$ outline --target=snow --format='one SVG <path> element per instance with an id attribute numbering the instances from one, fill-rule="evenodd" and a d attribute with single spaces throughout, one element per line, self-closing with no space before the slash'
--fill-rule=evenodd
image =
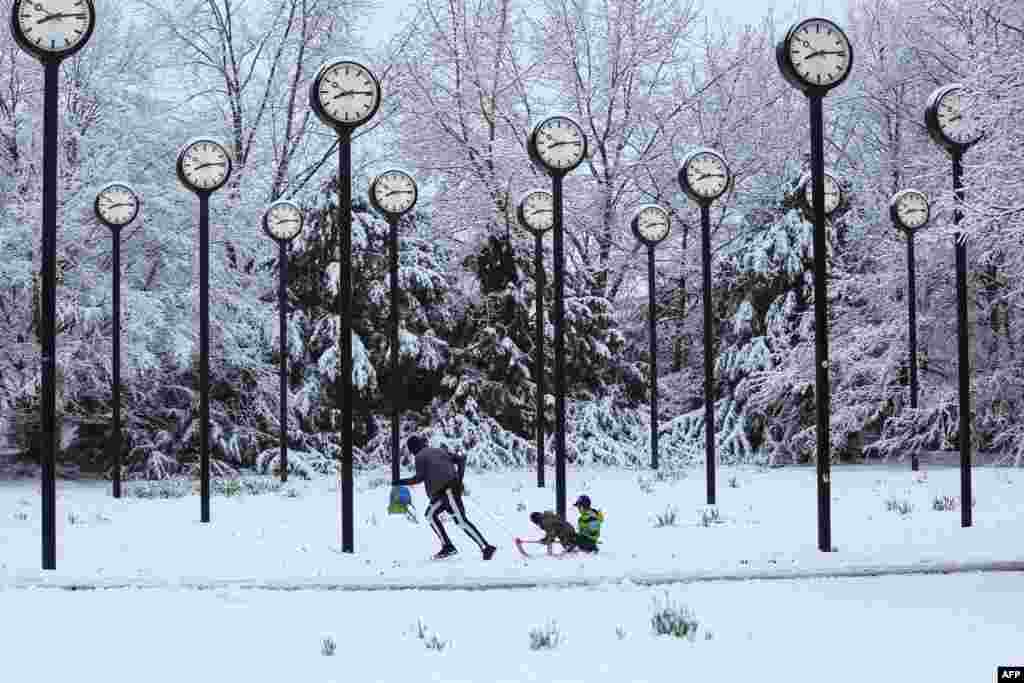
<path id="1" fill-rule="evenodd" d="M 606 514 L 601 554 L 588 557 L 522 559 L 513 549 L 512 536 L 537 537 L 527 513 L 553 507 L 554 472 L 548 468 L 545 489 L 537 489 L 535 470 L 467 473 L 467 513 L 500 551 L 484 563 L 470 540 L 448 522 L 461 555 L 443 562 L 429 562 L 437 541 L 424 523 L 386 514 L 389 473 L 383 469 L 356 473 L 356 554 L 339 553 L 335 477 L 289 481 L 279 493 L 212 498 L 210 524 L 199 523 L 199 495 L 167 500 L 113 499 L 105 482 L 58 482 L 58 570 L 40 571 L 38 482 L 0 482 L 0 605 L 8 618 L 0 620 L 0 642 L 5 650 L 4 679 L 35 680 L 44 666 L 47 680 L 75 679 L 94 672 L 112 683 L 146 671 L 147 680 L 460 681 L 678 681 L 689 676 L 802 680 L 850 681 L 916 679 L 934 681 L 990 680 L 997 665 L 1024 664 L 1020 643 L 1024 622 L 1018 599 L 1024 573 L 706 582 L 647 586 L 665 580 L 767 574 L 873 573 L 888 568 L 911 570 L 957 563 L 1024 562 L 1024 475 L 1012 469 L 974 468 L 974 527 L 960 528 L 960 510 L 933 510 L 933 501 L 959 494 L 959 470 L 939 467 L 918 474 L 901 467 L 834 466 L 832 482 L 833 553 L 817 551 L 815 470 L 807 467 L 776 469 L 725 467 L 718 472 L 718 521 L 707 520 L 703 470 L 568 469 L 568 498 L 585 491 Z M 691 609 L 700 625 L 694 641 L 651 634 L 652 601 L 666 599 Z M 152 643 L 175 642 L 184 631 L 192 644 L 177 666 L 154 667 Z M 565 640 L 553 651 L 530 651 L 528 631 L 553 619 Z M 441 652 L 429 649 L 413 632 L 418 619 L 449 645 Z M 41 588 L 72 585 L 131 588 L 72 592 Z M 320 655 L 321 639 L 330 635 L 338 645 L 334 658 Z M 118 641 L 117 666 L 107 667 L 104 643 Z M 655 527 L 654 518 L 675 508 L 677 525 Z M 347 591 L 344 586 L 408 588 L 396 591 Z M 413 500 L 420 518 L 426 501 L 417 486 Z M 424 590 L 444 585 L 473 589 L 491 584 L 491 590 Z M 279 654 L 251 655 L 257 642 Z M 512 591 L 492 586 L 538 584 Z M 888 508 L 909 504 L 907 515 Z"/>

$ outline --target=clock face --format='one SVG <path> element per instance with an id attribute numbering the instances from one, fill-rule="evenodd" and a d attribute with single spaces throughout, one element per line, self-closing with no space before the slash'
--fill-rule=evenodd
<path id="1" fill-rule="evenodd" d="M 968 145 L 980 139 L 980 133 L 973 117 L 968 112 L 964 112 L 962 106 L 961 89 L 955 88 L 947 91 L 936 103 L 936 121 L 943 136 L 948 140 L 959 145 Z"/>
<path id="2" fill-rule="evenodd" d="M 798 25 L 790 34 L 785 48 L 794 71 L 800 80 L 809 85 L 827 87 L 838 83 L 845 78 L 851 67 L 851 49 L 848 39 L 841 29 L 830 21 L 816 18 L 808 20 Z"/>
<path id="3" fill-rule="evenodd" d="M 103 222 L 109 226 L 118 227 L 129 224 L 137 215 L 140 207 L 139 199 L 135 193 L 129 186 L 119 183 L 112 183 L 101 189 L 96 198 L 95 207 L 96 213 Z"/>
<path id="4" fill-rule="evenodd" d="M 835 178 L 830 173 L 824 173 L 824 206 L 825 214 L 829 215 L 839 206 L 842 196 L 841 189 Z M 808 176 L 804 186 L 805 199 L 807 206 L 813 208 L 813 183 L 812 178 Z"/>
<path id="5" fill-rule="evenodd" d="M 542 163 L 550 170 L 557 171 L 569 171 L 576 167 L 582 160 L 586 152 L 586 141 L 582 129 L 573 120 L 560 116 L 555 116 L 544 121 L 534 130 L 533 141 L 537 155 Z"/>
<path id="6" fill-rule="evenodd" d="M 684 180 L 689 192 L 703 199 L 713 200 L 724 194 L 728 186 L 729 180 L 729 171 L 723 159 L 716 154 L 709 152 L 700 152 L 690 157 L 685 165 L 685 175 Z"/>
<path id="7" fill-rule="evenodd" d="M 535 191 L 528 194 L 522 201 L 520 207 L 520 217 L 527 227 L 535 233 L 541 233 L 550 229 L 553 225 L 554 212 L 553 205 L 553 197 L 551 193 L 544 191 Z"/>
<path id="8" fill-rule="evenodd" d="M 652 205 L 640 208 L 634 218 L 634 229 L 645 242 L 652 245 L 662 241 L 668 236 L 670 227 L 669 213 L 659 206 Z"/>
<path id="9" fill-rule="evenodd" d="M 268 209 L 264 217 L 264 229 L 274 240 L 289 241 L 297 236 L 302 231 L 303 219 L 301 211 L 293 202 L 279 201 L 272 204 Z"/>
<path id="10" fill-rule="evenodd" d="M 19 0 L 13 8 L 16 19 L 16 29 L 23 41 L 41 52 L 57 55 L 72 51 L 84 44 L 91 33 L 94 21 L 93 4 L 85 0 Z"/>
<path id="11" fill-rule="evenodd" d="M 214 191 L 225 183 L 231 171 L 231 162 L 225 148 L 218 143 L 211 140 L 199 140 L 190 144 L 184 149 L 179 158 L 179 168 L 181 177 L 191 189 L 198 191 Z"/>
<path id="12" fill-rule="evenodd" d="M 371 191 L 372 198 L 376 207 L 382 211 L 395 215 L 405 213 L 413 207 L 417 200 L 417 187 L 413 178 L 407 173 L 397 170 L 390 170 L 377 177 L 372 184 Z"/>
<path id="13" fill-rule="evenodd" d="M 894 213 L 899 226 L 906 230 L 914 230 L 923 226 L 928 222 L 930 212 L 927 197 L 922 193 L 911 190 L 906 190 L 894 196 Z"/>
<path id="14" fill-rule="evenodd" d="M 334 124 L 353 126 L 363 123 L 373 116 L 377 109 L 380 98 L 380 87 L 375 77 L 363 66 L 354 62 L 340 61 L 325 67 L 314 83 L 316 98 L 322 111 L 330 120 Z"/>

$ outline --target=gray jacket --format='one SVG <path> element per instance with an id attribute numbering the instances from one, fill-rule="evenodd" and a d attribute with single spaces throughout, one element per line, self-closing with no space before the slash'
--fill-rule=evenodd
<path id="1" fill-rule="evenodd" d="M 400 479 L 394 484 L 407 486 L 423 483 L 429 497 L 434 498 L 449 484 L 455 481 L 462 481 L 465 469 L 465 457 L 440 448 L 424 447 L 415 456 L 415 466 L 416 474 L 412 477 Z"/>

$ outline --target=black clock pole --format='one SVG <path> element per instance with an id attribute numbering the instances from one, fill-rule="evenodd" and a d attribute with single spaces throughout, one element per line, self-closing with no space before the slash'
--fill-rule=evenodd
<path id="1" fill-rule="evenodd" d="M 399 351 L 400 347 L 399 328 L 398 227 L 399 216 L 386 214 L 389 225 L 389 232 L 391 328 L 391 453 L 391 467 L 392 481 L 396 481 L 400 478 L 399 457 L 400 447 L 399 428 L 401 389 L 401 383 L 399 377 Z"/>
<path id="2" fill-rule="evenodd" d="M 284 240 L 277 240 L 279 248 L 279 284 L 278 289 L 279 311 L 279 340 L 281 357 L 280 364 L 280 421 L 281 425 L 280 462 L 280 479 L 282 483 L 287 481 L 288 468 L 287 451 L 288 399 L 287 388 L 288 384 L 287 365 L 288 350 L 287 335 L 287 292 L 288 270 L 288 242 Z"/>
<path id="3" fill-rule="evenodd" d="M 200 447 L 201 503 L 201 523 L 210 523 L 210 472 L 209 449 L 209 231 L 209 192 L 200 192 L 199 196 L 200 206 L 200 375 Z"/>
<path id="4" fill-rule="evenodd" d="M 554 334 L 555 371 L 556 447 L 555 459 L 556 489 L 556 512 L 564 520 L 566 516 L 566 426 L 565 403 L 566 383 L 565 372 L 564 319 L 564 261 L 562 175 L 553 173 L 553 254 L 555 301 L 553 314 Z"/>
<path id="5" fill-rule="evenodd" d="M 56 311 L 56 255 L 58 164 L 58 103 L 59 60 L 44 61 L 44 110 L 42 232 L 41 335 L 41 371 L 42 391 L 41 402 L 42 490 L 42 569 L 56 570 L 56 488 L 55 475 L 56 443 L 56 333 L 55 329 Z"/>
<path id="6" fill-rule="evenodd" d="M 915 230 L 907 228 L 905 232 L 907 241 L 908 293 L 908 319 L 909 329 L 908 333 L 909 353 L 910 403 L 912 409 L 916 409 L 918 405 L 918 380 L 917 341 L 915 255 L 914 246 Z M 919 471 L 919 456 L 916 447 L 911 454 L 911 471 Z"/>
<path id="7" fill-rule="evenodd" d="M 537 486 L 542 489 L 545 485 L 544 416 L 545 412 L 544 369 L 544 334 L 543 301 L 546 276 L 543 264 L 543 233 L 538 230 L 535 234 L 535 257 L 534 261 L 536 294 L 535 329 L 535 352 L 536 410 L 537 476 Z"/>
<path id="8" fill-rule="evenodd" d="M 649 347 L 651 375 L 650 380 L 650 387 L 651 397 L 650 401 L 651 423 L 650 427 L 651 443 L 651 468 L 657 470 L 659 465 L 658 452 L 658 418 L 657 373 L 656 299 L 655 266 L 655 245 L 648 243 L 648 281 L 649 303 Z"/>
<path id="9" fill-rule="evenodd" d="M 705 402 L 705 441 L 707 504 L 714 505 L 716 488 L 715 419 L 715 408 L 713 378 L 714 377 L 713 316 L 710 261 L 711 257 L 710 240 L 710 208 L 708 203 L 702 201 L 701 206 L 702 238 L 702 250 L 704 353 L 705 384 L 704 388 Z"/>
<path id="10" fill-rule="evenodd" d="M 958 346 L 959 414 L 959 445 L 961 465 L 961 527 L 972 527 L 971 439 L 970 353 L 967 286 L 967 265 L 966 242 L 959 230 L 955 235 L 956 279 L 958 306 Z M 958 225 L 962 218 L 961 207 L 964 201 L 964 189 L 962 183 L 962 155 L 960 150 L 952 152 L 953 184 L 956 206 L 954 213 L 954 224 Z"/>
<path id="11" fill-rule="evenodd" d="M 814 224 L 813 241 L 815 320 L 815 383 L 817 442 L 818 545 L 821 552 L 831 552 L 830 489 L 830 399 L 828 347 L 828 336 L 826 238 L 824 198 L 824 181 L 823 96 L 819 94 L 809 94 L 813 220 Z"/>
<path id="12" fill-rule="evenodd" d="M 351 280 L 351 132 L 348 128 L 338 127 L 339 167 L 338 186 L 339 196 L 335 229 L 335 243 L 338 247 L 339 281 L 337 308 L 340 321 L 339 334 L 340 363 L 336 377 L 336 394 L 341 405 L 341 432 L 342 442 L 341 465 L 342 529 L 342 552 L 354 553 L 353 508 L 353 442 L 352 419 L 353 408 L 351 319 L 352 315 Z"/>
<path id="13" fill-rule="evenodd" d="M 113 384 L 112 389 L 113 407 L 113 427 L 110 442 L 110 448 L 113 453 L 113 497 L 117 499 L 121 498 L 121 444 L 120 393 L 120 330 L 121 316 L 120 312 L 121 284 L 120 259 L 120 227 L 112 227 L 113 271 L 113 331 L 112 346 Z"/>

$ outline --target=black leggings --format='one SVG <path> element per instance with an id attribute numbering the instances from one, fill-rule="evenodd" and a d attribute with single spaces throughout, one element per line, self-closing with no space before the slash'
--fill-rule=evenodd
<path id="1" fill-rule="evenodd" d="M 425 515 L 430 521 L 430 526 L 445 547 L 454 547 L 440 519 L 440 514 L 446 512 L 451 515 L 456 524 L 483 550 L 488 544 L 481 533 L 473 523 L 466 517 L 464 505 L 460 494 L 454 493 L 449 483 L 431 499 Z"/>

